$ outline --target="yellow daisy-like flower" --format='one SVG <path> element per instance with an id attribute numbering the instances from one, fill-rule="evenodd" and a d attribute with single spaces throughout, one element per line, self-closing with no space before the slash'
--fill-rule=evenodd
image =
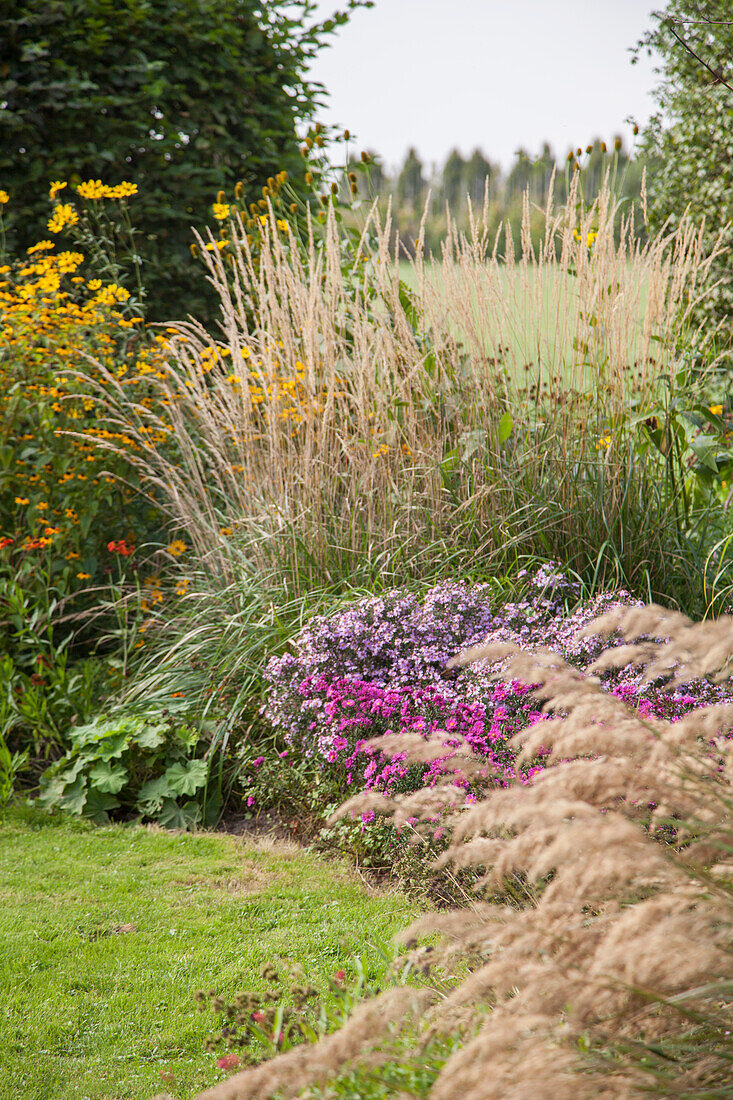
<path id="1" fill-rule="evenodd" d="M 206 250 L 213 251 L 217 249 L 221 251 L 228 245 L 229 241 L 219 241 L 215 243 L 207 243 Z"/>
<path id="2" fill-rule="evenodd" d="M 8 204 L 9 200 L 9 194 L 4 190 L 0 189 L 0 205 Z"/>
<path id="3" fill-rule="evenodd" d="M 709 406 L 709 411 L 714 415 L 721 415 L 723 411 L 723 404 L 718 404 Z"/>
<path id="4" fill-rule="evenodd" d="M 13 502 L 17 505 L 23 506 L 29 504 L 29 499 L 21 497 L 15 497 Z"/>
<path id="5" fill-rule="evenodd" d="M 230 205 L 226 203 L 214 203 L 212 208 L 214 217 L 218 220 L 221 221 L 225 220 L 229 215 L 230 211 Z"/>
<path id="6" fill-rule="evenodd" d="M 277 219 L 276 224 L 278 229 L 285 233 L 290 233 L 290 228 L 289 223 L 283 219 Z"/>
<path id="7" fill-rule="evenodd" d="M 78 214 L 72 204 L 59 204 L 56 208 L 52 217 L 47 224 L 47 228 L 54 233 L 60 233 L 64 228 L 72 226 L 78 223 Z"/>
<path id="8" fill-rule="evenodd" d="M 43 240 L 32 246 L 27 249 L 27 255 L 32 255 L 38 252 L 53 249 L 55 246 L 54 242 Z"/>
<path id="9" fill-rule="evenodd" d="M 110 189 L 109 197 L 116 199 L 121 199 L 133 196 L 138 193 L 138 187 L 136 184 L 126 181 L 124 181 Z"/>
<path id="10" fill-rule="evenodd" d="M 63 181 L 54 181 L 50 184 L 49 199 L 54 200 L 57 194 L 62 190 L 67 187 L 67 183 Z"/>
<path id="11" fill-rule="evenodd" d="M 67 252 L 58 253 L 56 258 L 59 271 L 63 274 L 74 272 L 84 260 L 83 254 L 76 252 Z"/>
<path id="12" fill-rule="evenodd" d="M 101 180 L 91 180 L 80 183 L 76 188 L 77 193 L 83 198 L 94 201 L 106 198 L 111 197 L 110 189 L 107 185 L 103 184 Z"/>
<path id="13" fill-rule="evenodd" d="M 184 554 L 188 548 L 186 543 L 182 540 L 178 539 L 173 541 L 167 548 L 171 554 L 177 557 Z"/>
<path id="14" fill-rule="evenodd" d="M 129 292 L 123 287 L 114 284 L 110 284 L 101 288 L 96 296 L 95 301 L 101 304 L 108 305 L 112 305 L 119 302 L 123 302 L 128 300 L 130 296 Z"/>
<path id="15" fill-rule="evenodd" d="M 44 501 L 40 501 L 35 505 L 36 509 L 40 511 L 44 511 L 48 509 L 48 503 Z"/>
<path id="16" fill-rule="evenodd" d="M 91 574 L 83 572 L 78 572 L 77 574 L 77 578 L 81 580 L 91 579 Z"/>
<path id="17" fill-rule="evenodd" d="M 89 290 L 94 291 L 101 289 L 102 283 L 100 279 L 91 279 L 87 284 Z"/>

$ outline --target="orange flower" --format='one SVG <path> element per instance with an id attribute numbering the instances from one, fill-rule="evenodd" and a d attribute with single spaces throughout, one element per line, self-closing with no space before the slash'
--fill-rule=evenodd
<path id="1" fill-rule="evenodd" d="M 135 547 L 128 545 L 125 539 L 115 540 L 111 541 L 107 544 L 108 551 L 112 553 L 117 553 L 124 557 L 131 556 L 135 551 Z"/>

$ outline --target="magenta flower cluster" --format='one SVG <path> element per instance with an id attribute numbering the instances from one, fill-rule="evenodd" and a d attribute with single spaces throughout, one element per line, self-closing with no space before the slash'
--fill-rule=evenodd
<path id="1" fill-rule="evenodd" d="M 536 768 L 519 771 L 507 742 L 514 732 L 543 717 L 527 697 L 529 688 L 516 682 L 509 687 L 494 684 L 495 696 L 486 702 L 470 701 L 435 685 L 387 687 L 361 679 L 333 678 L 322 675 L 305 678 L 296 688 L 304 701 L 311 703 L 307 732 L 293 735 L 293 742 L 304 755 L 317 755 L 328 770 L 331 788 L 376 789 L 390 795 L 435 784 L 439 776 L 450 772 L 457 787 L 469 788 L 462 770 L 459 748 L 466 745 L 486 762 L 486 774 L 501 786 L 516 778 L 525 780 Z M 426 766 L 410 766 L 400 752 L 388 759 L 369 741 L 382 735 L 405 733 L 439 737 L 447 751 Z M 511 696 L 512 706 L 501 705 Z"/>

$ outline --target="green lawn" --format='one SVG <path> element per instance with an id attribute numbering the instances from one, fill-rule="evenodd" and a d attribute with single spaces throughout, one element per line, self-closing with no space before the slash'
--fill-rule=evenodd
<path id="1" fill-rule="evenodd" d="M 596 327 L 596 318 L 588 325 L 582 320 L 582 310 L 591 311 L 592 301 L 586 289 L 583 307 L 579 307 L 579 289 L 576 280 L 560 271 L 543 269 L 531 264 L 523 275 L 518 262 L 511 275 L 505 266 L 479 267 L 469 296 L 474 306 L 463 317 L 474 316 L 467 345 L 471 352 L 481 348 L 489 356 L 501 355 L 508 377 L 521 387 L 538 381 L 548 381 L 557 371 L 568 386 L 593 389 L 596 372 L 607 370 L 608 344 L 600 337 L 605 326 Z M 628 282 L 622 340 L 618 336 L 613 344 L 616 363 L 622 347 L 624 363 L 631 363 L 641 352 L 641 334 L 648 296 L 648 275 L 639 271 L 635 281 L 633 264 L 627 262 L 616 274 L 625 269 Z M 446 286 L 443 265 L 438 261 L 425 265 L 427 282 L 433 285 L 445 299 L 445 318 L 454 316 Z M 413 264 L 403 260 L 398 265 L 399 276 L 413 291 L 417 291 L 418 282 Z M 454 334 L 465 340 L 468 334 L 456 320 L 445 322 Z M 646 351 L 665 362 L 661 346 L 657 341 Z M 576 338 L 587 339 L 590 352 L 579 352 L 575 347 Z M 486 299 L 483 308 L 478 307 L 479 298 Z M 457 296 L 465 300 L 465 287 Z M 525 373 L 524 364 L 530 364 L 530 371 Z M 595 370 L 586 364 L 595 362 Z"/>
<path id="2" fill-rule="evenodd" d="M 0 1097 L 30 1100 L 146 1100 L 163 1090 L 185 1099 L 225 1076 L 202 1046 L 214 1020 L 210 1012 L 198 1014 L 192 995 L 196 989 L 215 989 L 225 997 L 245 989 L 265 990 L 259 968 L 278 955 L 301 962 L 316 987 L 324 989 L 331 974 L 342 968 L 349 972 L 349 956 L 371 953 L 377 970 L 379 954 L 369 946 L 385 942 L 416 910 L 400 893 L 372 893 L 342 865 L 289 846 L 211 834 L 176 834 L 139 827 L 103 827 L 15 808 L 0 821 L 0 994 L 1 998 Z M 176 1084 L 163 1084 L 160 1072 L 172 1070 Z"/>

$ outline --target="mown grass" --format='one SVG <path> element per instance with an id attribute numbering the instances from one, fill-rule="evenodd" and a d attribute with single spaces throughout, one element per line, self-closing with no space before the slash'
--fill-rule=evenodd
<path id="1" fill-rule="evenodd" d="M 291 845 L 211 834 L 177 834 L 135 826 L 94 827 L 86 823 L 16 807 L 0 823 L 0 987 L 3 1041 L 0 1047 L 0 1096 L 39 1100 L 62 1096 L 66 1100 L 144 1100 L 164 1090 L 184 1099 L 224 1077 L 213 1054 L 203 1050 L 214 1021 L 212 1013 L 198 1014 L 192 995 L 197 988 L 216 989 L 224 998 L 244 989 L 263 991 L 268 985 L 260 975 L 262 964 L 282 956 L 302 965 L 315 987 L 326 991 L 329 977 L 356 955 L 367 954 L 377 973 L 381 965 L 379 949 L 416 909 L 400 893 L 379 894 L 371 891 L 337 862 L 326 862 Z M 164 1082 L 161 1073 L 171 1072 L 176 1083 Z"/>

